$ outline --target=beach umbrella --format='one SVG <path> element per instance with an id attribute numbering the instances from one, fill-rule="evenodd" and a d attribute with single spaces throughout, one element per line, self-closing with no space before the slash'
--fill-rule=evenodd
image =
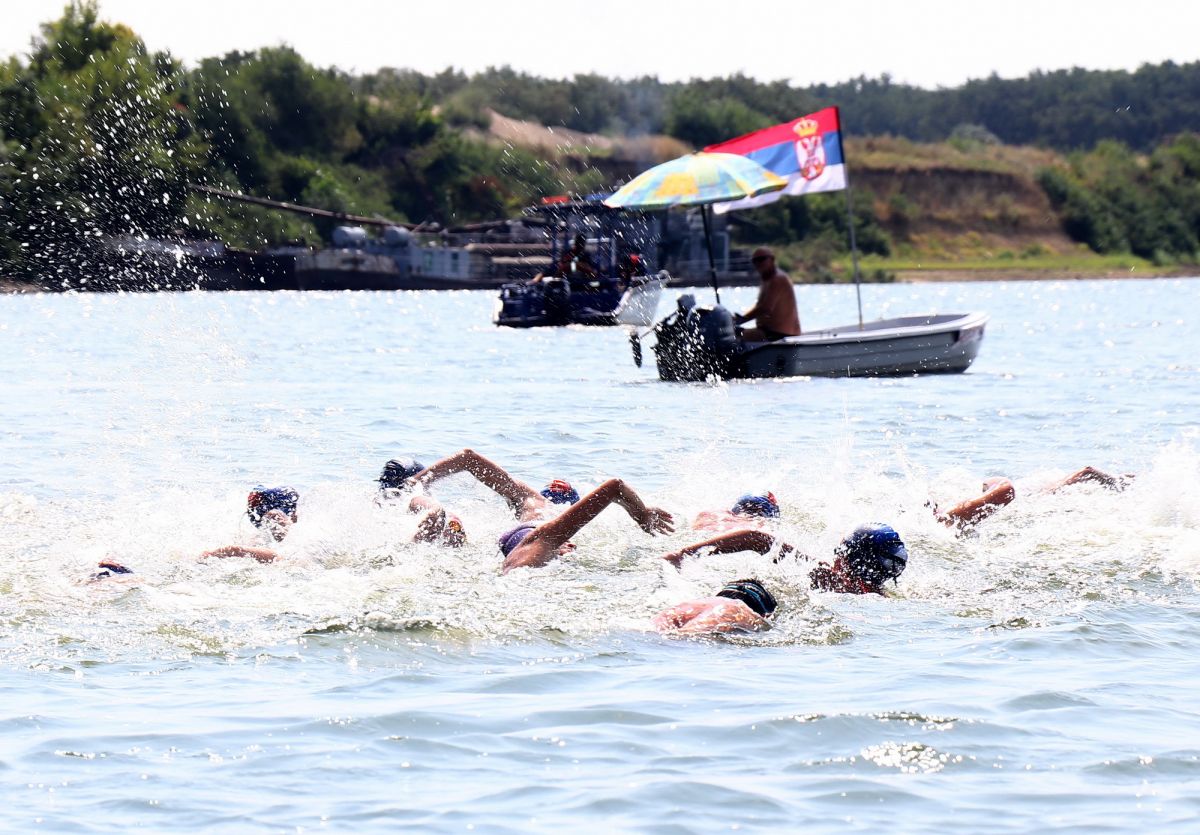
<path id="1" fill-rule="evenodd" d="M 709 208 L 712 204 L 745 198 L 783 189 L 789 182 L 745 156 L 721 153 L 698 152 L 665 162 L 638 175 L 603 202 L 610 207 L 646 210 L 697 206 L 701 207 L 712 283 L 719 304 L 719 293 L 712 247 Z"/>

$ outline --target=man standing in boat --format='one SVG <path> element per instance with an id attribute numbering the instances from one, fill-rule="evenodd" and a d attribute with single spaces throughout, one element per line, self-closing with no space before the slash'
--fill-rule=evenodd
<path id="1" fill-rule="evenodd" d="M 788 275 L 777 268 L 773 251 L 766 247 L 760 247 L 754 251 L 751 261 L 761 280 L 757 301 L 750 309 L 734 317 L 736 325 L 755 320 L 757 327 L 740 329 L 740 337 L 746 341 L 775 341 L 786 337 L 799 335 L 801 331 L 793 285 Z"/>

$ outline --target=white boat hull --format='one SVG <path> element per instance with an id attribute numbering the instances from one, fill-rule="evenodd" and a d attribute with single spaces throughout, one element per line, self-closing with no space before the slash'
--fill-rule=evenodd
<path id="1" fill-rule="evenodd" d="M 746 343 L 740 358 L 741 372 L 735 376 L 753 378 L 795 376 L 894 376 L 915 374 L 963 372 L 970 366 L 978 354 L 988 317 L 979 313 L 962 315 L 951 314 L 903 317 L 866 323 L 861 330 L 855 325 L 827 329 L 768 343 Z"/>
<path id="2" fill-rule="evenodd" d="M 919 374 L 963 372 L 973 363 L 980 348 L 988 318 L 982 313 L 909 316 L 816 331 L 776 341 L 745 343 L 737 338 L 731 315 L 724 308 L 700 309 L 682 303 L 679 311 L 656 325 L 657 343 L 654 347 L 661 379 L 671 381 L 699 381 L 714 377 L 726 379 L 808 376 L 903 376 Z"/>

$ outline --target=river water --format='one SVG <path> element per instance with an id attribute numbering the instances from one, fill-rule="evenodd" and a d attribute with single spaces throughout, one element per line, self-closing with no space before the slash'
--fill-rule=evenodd
<path id="1" fill-rule="evenodd" d="M 1200 449 L 1200 281 L 1194 279 L 867 286 L 866 316 L 983 310 L 992 317 L 979 359 L 966 375 L 888 380 L 799 380 L 670 385 L 632 364 L 625 334 L 617 329 L 496 330 L 490 293 L 42 295 L 0 297 L 0 771 L 5 829 L 89 832 L 141 830 L 530 832 L 587 831 L 1127 831 L 1191 829 L 1200 810 Z M 412 517 L 374 502 L 374 479 L 386 458 L 409 453 L 426 462 L 469 445 L 536 485 L 558 476 L 585 488 L 615 474 L 679 518 L 680 533 L 651 539 L 614 508 L 576 538 L 577 553 L 545 568 L 499 575 L 494 536 L 512 522 L 498 499 L 461 476 L 434 491 L 462 514 L 472 541 L 461 552 L 411 545 Z M 805 565 L 742 554 L 695 560 L 676 571 L 657 557 L 687 542 L 690 518 L 760 488 L 779 496 L 786 536 L 819 557 L 860 521 L 890 521 L 908 542 L 910 565 L 888 600 L 809 592 Z M 671 640 L 647 629 L 653 612 L 742 576 L 760 576 L 782 602 L 772 631 L 730 639 Z M 197 560 L 203 549 L 251 540 L 244 495 L 256 484 L 292 484 L 301 492 L 300 517 L 276 564 Z M 925 505 L 968 497 L 988 475 L 1013 475 L 1020 497 L 966 538 L 940 527 Z M 808 285 L 797 290 L 806 328 L 854 319 L 853 288 Z M 1037 487 L 1084 465 L 1138 476 L 1122 494 L 1086 484 L 1044 496 Z M 103 557 L 135 568 L 129 579 L 81 582 Z M 744 307 L 752 290 L 729 290 L 725 301 Z"/>

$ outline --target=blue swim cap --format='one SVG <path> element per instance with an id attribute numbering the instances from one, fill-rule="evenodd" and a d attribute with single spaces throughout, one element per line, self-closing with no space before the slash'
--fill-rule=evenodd
<path id="1" fill-rule="evenodd" d="M 715 596 L 739 600 L 762 617 L 768 617 L 777 607 L 777 602 L 759 581 L 752 579 L 743 579 L 728 584 Z"/>
<path id="2" fill-rule="evenodd" d="M 566 481 L 556 479 L 547 484 L 540 492 L 540 494 L 554 504 L 572 504 L 577 503 L 580 499 L 578 492 Z"/>
<path id="3" fill-rule="evenodd" d="M 730 512 L 735 515 L 753 516 L 767 518 L 779 518 L 780 512 L 776 499 L 772 493 L 768 492 L 760 495 L 747 494 L 740 497 L 732 508 Z"/>
<path id="4" fill-rule="evenodd" d="M 298 494 L 292 487 L 284 487 L 266 488 L 259 485 L 251 491 L 247 498 L 247 515 L 256 527 L 260 527 L 264 516 L 272 510 L 278 510 L 289 516 L 295 516 L 298 500 Z"/>
<path id="5" fill-rule="evenodd" d="M 888 525 L 880 523 L 872 523 L 859 526 L 838 545 L 834 552 L 845 558 L 847 567 L 850 573 L 864 582 L 876 586 L 889 579 L 895 579 L 905 570 L 908 557 L 907 550 L 898 533 Z"/>
<path id="6" fill-rule="evenodd" d="M 384 466 L 379 479 L 380 489 L 398 489 L 404 487 L 407 480 L 427 468 L 409 456 L 396 459 L 391 459 Z"/>
<path id="7" fill-rule="evenodd" d="M 518 546 L 519 546 L 532 531 L 536 529 L 537 525 L 525 523 L 500 535 L 497 541 L 502 554 L 506 557 Z"/>

